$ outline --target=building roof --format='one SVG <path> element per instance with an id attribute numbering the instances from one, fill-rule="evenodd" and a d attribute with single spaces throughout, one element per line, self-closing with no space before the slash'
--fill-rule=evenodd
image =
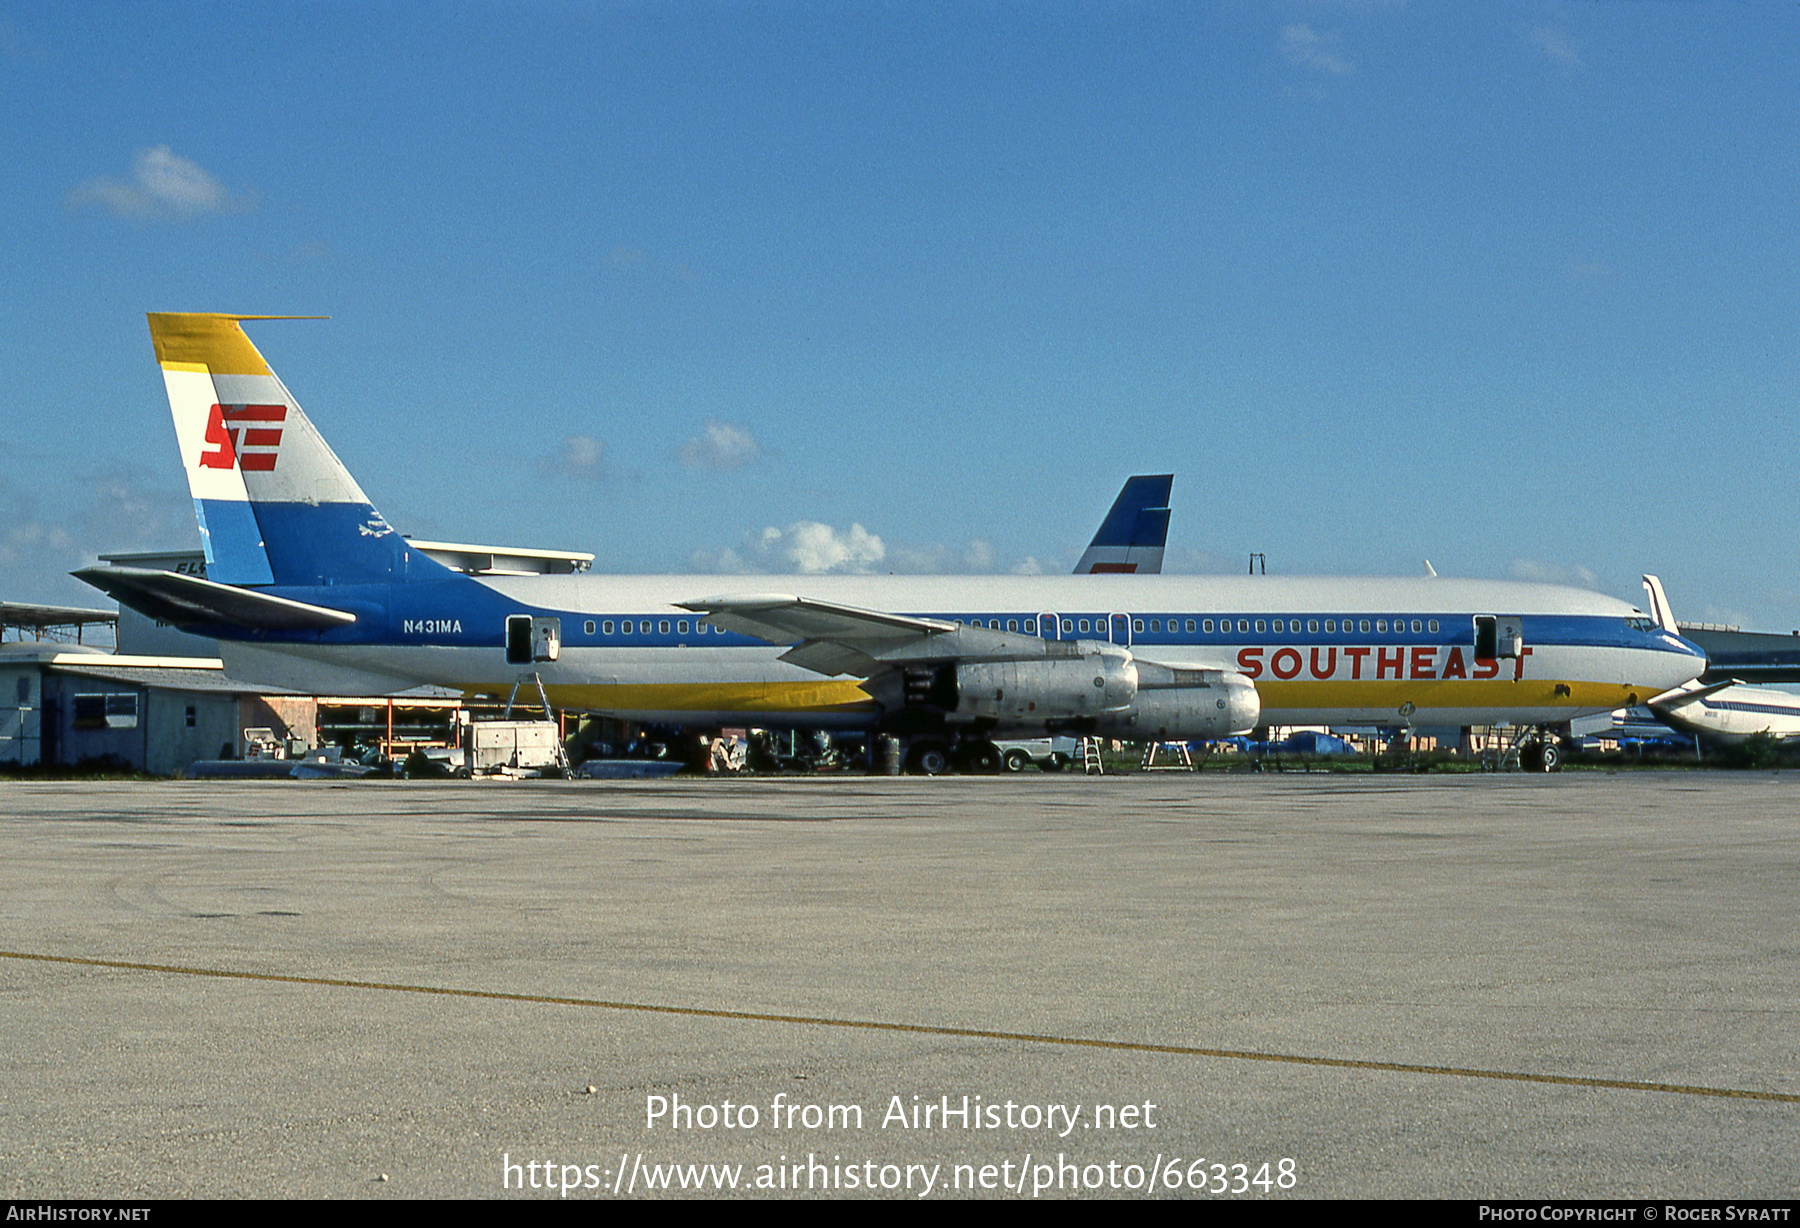
<path id="1" fill-rule="evenodd" d="M 189 692 L 223 694 L 290 695 L 299 693 L 272 687 L 255 686 L 228 677 L 219 669 L 166 666 L 116 665 L 105 660 L 57 658 L 48 664 L 53 672 L 159 689 Z"/>
<path id="2" fill-rule="evenodd" d="M 117 611 L 86 608 L 11 602 L 0 602 L 0 629 L 15 628 L 32 631 L 39 636 L 51 628 L 79 628 L 91 625 L 116 625 L 119 617 Z"/>
<path id="3" fill-rule="evenodd" d="M 409 545 L 443 565 L 466 574 L 489 575 L 572 574 L 589 570 L 595 557 L 591 553 L 557 550 L 429 541 L 407 538 Z"/>

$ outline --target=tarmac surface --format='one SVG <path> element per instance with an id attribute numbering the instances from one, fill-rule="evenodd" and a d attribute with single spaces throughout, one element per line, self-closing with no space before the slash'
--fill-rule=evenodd
<path id="1" fill-rule="evenodd" d="M 1800 780 L 1792 774 L 1565 774 L 1555 777 L 1221 777 L 1169 773 L 1115 778 L 673 780 L 637 783 L 0 783 L 0 1193 L 13 1198 L 464 1196 L 613 1197 L 702 1192 L 906 1197 L 1157 1196 L 1791 1198 L 1800 1177 Z"/>

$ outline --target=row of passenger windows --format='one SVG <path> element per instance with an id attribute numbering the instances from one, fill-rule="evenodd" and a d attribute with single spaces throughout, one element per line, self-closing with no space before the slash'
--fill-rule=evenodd
<path id="1" fill-rule="evenodd" d="M 675 634 L 686 635 L 690 633 L 690 621 L 685 619 L 679 620 L 626 620 L 617 622 L 617 634 L 625 636 L 636 634 L 643 635 L 657 634 L 668 635 L 673 630 Z M 693 633 L 701 635 L 708 634 L 725 635 L 724 629 L 701 622 L 692 622 Z M 598 622 L 599 633 L 608 636 L 615 635 L 615 621 L 609 619 Z M 594 620 L 586 620 L 583 625 L 584 633 L 591 636 L 596 633 L 597 625 Z"/>
<path id="2" fill-rule="evenodd" d="M 1313 619 L 1213 619 L 1141 618 L 1132 619 L 1132 631 L 1137 634 L 1229 634 L 1235 629 L 1237 633 L 1278 634 L 1335 634 L 1387 634 L 1424 633 L 1439 633 L 1439 620 L 1411 618 Z M 1060 628 L 1062 635 L 1107 634 L 1109 620 L 1102 618 L 1061 617 Z M 1037 635 L 1037 619 L 1005 619 L 1005 630 Z M 1001 630 L 1001 619 L 987 619 L 984 624 L 988 629 Z M 983 627 L 983 619 L 973 619 L 968 625 Z"/>
<path id="3" fill-rule="evenodd" d="M 1420 633 L 1439 633 L 1439 620 L 1370 618 L 1352 619 L 1252 619 L 1138 618 L 1131 620 L 1134 634 L 1231 634 L 1234 629 L 1240 634 L 1293 634 L 1389 634 Z M 690 635 L 690 620 L 610 620 L 586 620 L 582 626 L 586 635 Z M 1104 618 L 1064 617 L 1060 619 L 1061 635 L 1108 634 L 1108 620 Z M 1004 619 L 1004 630 L 1032 635 L 1038 634 L 1038 618 Z M 699 620 L 691 623 L 693 635 L 726 635 L 724 629 Z M 1001 630 L 1002 619 L 985 619 L 987 629 Z M 983 626 L 983 619 L 972 619 L 966 625 Z"/>

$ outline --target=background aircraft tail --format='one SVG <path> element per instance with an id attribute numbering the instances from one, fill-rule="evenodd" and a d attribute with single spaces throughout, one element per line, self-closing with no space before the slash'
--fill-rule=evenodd
<path id="1" fill-rule="evenodd" d="M 156 355 L 163 372 L 183 462 L 194 501 L 210 580 L 229 585 L 318 586 L 402 579 L 409 564 L 435 566 L 413 552 L 374 507 L 239 326 L 242 320 L 292 318 L 190 313 L 150 313 L 148 319 Z"/>
<path id="2" fill-rule="evenodd" d="M 1650 607 L 1649 612 L 1652 621 L 1661 629 L 1675 635 L 1680 635 L 1679 626 L 1670 606 L 1661 581 L 1657 576 L 1646 574 L 1642 578 Z"/>
<path id="3" fill-rule="evenodd" d="M 1173 475 L 1139 475 L 1129 477 L 1096 534 L 1074 569 L 1075 574 L 1108 573 L 1158 574 L 1161 570 L 1170 514 L 1170 495 Z"/>

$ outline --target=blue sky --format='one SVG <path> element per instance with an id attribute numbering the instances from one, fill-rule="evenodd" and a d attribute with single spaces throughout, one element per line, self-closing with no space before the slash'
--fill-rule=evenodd
<path id="1" fill-rule="evenodd" d="M 1800 14 L 1791 5 L 1252 2 L 1215 4 L 13 4 L 0 9 L 0 206 L 4 211 L 0 427 L 0 598 L 94 604 L 99 596 L 63 575 L 101 552 L 196 542 L 144 311 L 329 314 L 331 322 L 252 324 L 252 336 L 390 520 L 416 536 L 592 550 L 597 571 L 1067 570 L 1128 473 L 1175 472 L 1170 570 L 1238 571 L 1252 550 L 1283 574 L 1440 574 L 1566 580 L 1639 601 L 1638 573 L 1660 571 L 1679 615 L 1781 631 L 1800 626 L 1793 468 L 1800 373 Z"/>

